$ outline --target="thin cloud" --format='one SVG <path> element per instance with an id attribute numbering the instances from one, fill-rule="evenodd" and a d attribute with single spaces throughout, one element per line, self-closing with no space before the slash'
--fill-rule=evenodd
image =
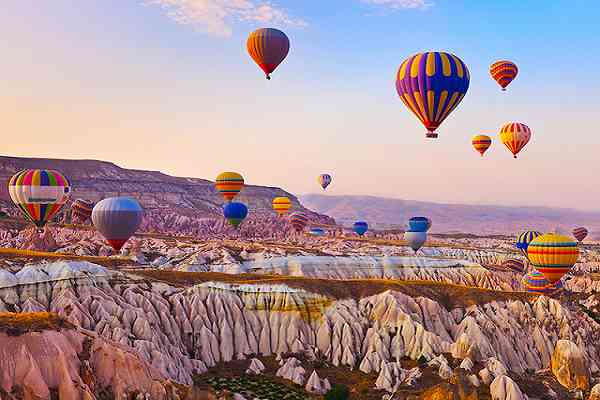
<path id="1" fill-rule="evenodd" d="M 264 24 L 305 27 L 307 23 L 303 20 L 291 17 L 285 10 L 268 1 L 260 0 L 147 0 L 144 4 L 157 5 L 164 9 L 169 17 L 178 23 L 191 26 L 195 29 L 210 34 L 227 37 L 231 35 L 233 25 L 240 22 L 254 22 Z"/>
<path id="2" fill-rule="evenodd" d="M 407 9 L 425 9 L 433 5 L 433 4 L 425 0 L 361 0 L 363 3 L 375 5 L 384 7 L 390 9 L 394 10 Z"/>

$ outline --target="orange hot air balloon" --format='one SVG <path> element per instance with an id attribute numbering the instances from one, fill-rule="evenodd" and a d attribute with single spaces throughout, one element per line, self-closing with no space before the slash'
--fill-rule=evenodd
<path id="1" fill-rule="evenodd" d="M 215 187 L 217 191 L 221 194 L 226 201 L 232 201 L 240 192 L 244 185 L 244 181 L 243 176 L 236 172 L 223 172 L 217 176 L 215 183 Z"/>
<path id="2" fill-rule="evenodd" d="M 247 50 L 251 57 L 266 74 L 266 79 L 271 80 L 270 75 L 286 57 L 289 51 L 290 45 L 289 39 L 284 32 L 273 28 L 263 28 L 255 31 L 250 34 L 247 40 Z"/>
<path id="3" fill-rule="evenodd" d="M 527 125 L 517 122 L 508 122 L 500 129 L 500 138 L 502 142 L 511 152 L 516 160 L 518 154 L 530 140 L 531 136 L 531 130 Z"/>
<path id="4" fill-rule="evenodd" d="M 553 284 L 561 279 L 574 265 L 578 261 L 579 253 L 578 244 L 568 237 L 551 233 L 548 233 L 538 237 L 529 244 L 528 251 L 528 256 L 531 264 L 538 271 L 543 274 L 549 283 Z"/>
<path id="5" fill-rule="evenodd" d="M 287 213 L 290 209 L 292 205 L 290 199 L 287 197 L 275 197 L 272 202 L 272 206 L 275 212 L 280 216 L 281 216 Z"/>
<path id="6" fill-rule="evenodd" d="M 494 63 L 490 66 L 490 73 L 492 77 L 501 87 L 504 92 L 507 86 L 514 80 L 518 73 L 517 65 L 510 61 L 502 60 Z"/>
<path id="7" fill-rule="evenodd" d="M 472 144 L 476 151 L 477 151 L 481 154 L 482 158 L 484 154 L 489 148 L 491 146 L 492 140 L 489 136 L 485 135 L 475 135 L 472 139 Z"/>

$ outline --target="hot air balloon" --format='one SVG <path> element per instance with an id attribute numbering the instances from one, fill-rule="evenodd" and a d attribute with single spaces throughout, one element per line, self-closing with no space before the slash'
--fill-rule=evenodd
<path id="1" fill-rule="evenodd" d="M 90 201 L 78 198 L 71 204 L 72 213 L 76 217 L 78 221 L 83 223 L 88 220 L 91 216 L 94 205 L 94 203 Z"/>
<path id="2" fill-rule="evenodd" d="M 292 226 L 296 232 L 300 232 L 304 229 L 308 222 L 308 218 L 304 213 L 298 212 L 294 212 L 296 213 L 292 213 L 289 217 L 290 222 Z"/>
<path id="3" fill-rule="evenodd" d="M 523 276 L 522 283 L 526 290 L 530 292 L 544 294 L 550 284 L 543 274 L 535 270 L 534 270 Z"/>
<path id="4" fill-rule="evenodd" d="M 573 229 L 572 233 L 576 240 L 580 243 L 586 238 L 588 234 L 588 230 L 584 227 L 579 227 L 574 229 Z"/>
<path id="5" fill-rule="evenodd" d="M 368 223 L 364 221 L 356 221 L 353 225 L 353 229 L 355 233 L 356 233 L 360 236 L 363 236 L 368 230 Z"/>
<path id="6" fill-rule="evenodd" d="M 472 139 L 472 144 L 476 151 L 478 151 L 481 155 L 482 158 L 484 154 L 487 150 L 488 150 L 492 143 L 492 139 L 489 136 L 485 135 L 475 135 Z"/>
<path id="7" fill-rule="evenodd" d="M 217 176 L 215 184 L 216 189 L 223 197 L 227 201 L 231 201 L 237 196 L 244 185 L 244 178 L 239 173 L 233 172 L 223 172 Z"/>
<path id="8" fill-rule="evenodd" d="M 518 259 L 512 258 L 508 258 L 502 262 L 501 266 L 506 269 L 520 274 L 524 273 L 525 269 L 525 266 L 523 261 Z"/>
<path id="9" fill-rule="evenodd" d="M 528 247 L 531 241 L 538 237 L 542 235 L 542 233 L 537 231 L 527 231 L 523 232 L 517 237 L 516 246 L 526 258 L 528 257 L 527 250 L 528 252 Z"/>
<path id="10" fill-rule="evenodd" d="M 500 138 L 503 143 L 513 155 L 516 160 L 518 154 L 530 140 L 531 136 L 531 130 L 527 125 L 517 122 L 511 122 L 504 124 L 500 131 Z"/>
<path id="11" fill-rule="evenodd" d="M 266 74 L 266 79 L 271 80 L 270 75 L 286 57 L 289 51 L 290 45 L 289 39 L 284 32 L 273 28 L 263 28 L 255 31 L 250 34 L 247 40 L 247 50 L 251 57 Z"/>
<path id="12" fill-rule="evenodd" d="M 60 173 L 54 170 L 38 169 L 27 169 L 16 173 L 8 182 L 8 190 L 13 203 L 17 206 L 27 219 L 36 225 L 40 229 L 53 217 L 59 212 L 68 199 L 71 189 L 69 181 Z"/>
<path id="13" fill-rule="evenodd" d="M 230 202 L 224 206 L 223 212 L 224 216 L 231 225 L 237 228 L 241 223 L 248 215 L 248 209 L 246 205 L 242 203 L 236 202 Z"/>
<path id="14" fill-rule="evenodd" d="M 275 197 L 272 202 L 272 206 L 275 212 L 280 216 L 284 215 L 288 212 L 292 205 L 290 199 L 287 197 Z"/>
<path id="15" fill-rule="evenodd" d="M 412 231 L 408 231 L 404 233 L 404 240 L 407 242 L 408 246 L 412 248 L 415 253 L 423 246 L 427 239 L 427 233 L 423 231 L 418 232 Z"/>
<path id="16" fill-rule="evenodd" d="M 469 86 L 470 76 L 467 66 L 455 55 L 443 52 L 427 52 L 414 55 L 404 60 L 398 71 L 396 79 L 396 86 L 397 92 L 403 102 L 417 117 L 423 124 L 427 130 L 426 137 L 435 138 L 439 135 L 435 131 L 446 118 L 459 104 L 467 92 Z"/>
<path id="17" fill-rule="evenodd" d="M 91 217 L 93 224 L 96 228 L 105 238 L 115 251 L 120 251 L 123 246 L 126 242 L 138 229 L 142 221 L 143 215 L 143 211 L 139 203 L 135 200 L 129 197 L 114 197 L 104 199 L 97 203 L 93 208 Z"/>
<path id="18" fill-rule="evenodd" d="M 510 61 L 503 60 L 493 63 L 490 67 L 490 73 L 492 77 L 501 87 L 504 92 L 507 86 L 514 80 L 518 73 L 517 65 Z"/>
<path id="19" fill-rule="evenodd" d="M 561 279 L 563 275 L 569 271 L 577 261 L 579 256 L 579 249 L 576 242 L 566 236 L 559 235 L 552 233 L 547 233 L 536 238 L 530 243 L 527 251 L 530 262 L 538 271 L 542 273 L 547 280 L 552 284 Z"/>
<path id="20" fill-rule="evenodd" d="M 319 183 L 323 189 L 324 190 L 329 186 L 332 180 L 332 179 L 331 175 L 327 174 L 321 174 L 320 176 L 319 174 L 318 181 Z"/>
<path id="21" fill-rule="evenodd" d="M 310 229 L 309 234 L 312 236 L 321 237 L 325 235 L 325 233 L 324 229 L 317 227 Z"/>
<path id="22" fill-rule="evenodd" d="M 409 231 L 418 232 L 426 232 L 430 229 L 432 222 L 431 224 L 431 219 L 430 219 L 426 217 L 413 217 L 409 219 Z"/>

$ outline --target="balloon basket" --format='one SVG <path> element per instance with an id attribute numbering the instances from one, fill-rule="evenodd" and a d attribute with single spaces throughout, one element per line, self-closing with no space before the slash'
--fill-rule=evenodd
<path id="1" fill-rule="evenodd" d="M 426 138 L 438 138 L 438 134 L 434 132 L 427 132 L 426 134 Z"/>

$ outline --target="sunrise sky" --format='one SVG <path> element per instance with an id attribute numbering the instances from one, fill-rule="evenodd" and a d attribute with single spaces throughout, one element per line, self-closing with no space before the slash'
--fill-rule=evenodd
<path id="1" fill-rule="evenodd" d="M 600 4 L 592 1 L 326 0 L 77 0 L 6 0 L 0 14 L 1 77 L 0 124 L 3 135 L 1 155 L 106 160 L 128 168 L 159 170 L 174 175 L 213 179 L 222 170 L 240 171 L 250 184 L 279 186 L 298 195 L 319 191 L 315 176 L 328 171 L 335 177 L 328 193 L 373 195 L 429 201 L 518 205 L 541 205 L 600 210 L 600 134 L 595 122 L 600 104 L 600 53 L 598 49 Z M 439 140 L 424 139 L 424 129 L 400 101 L 394 87 L 394 76 L 402 60 L 418 51 L 447 50 L 459 56 L 471 70 L 471 86 L 463 102 L 439 129 Z M 291 52 L 269 83 L 245 51 L 246 34 L 260 26 L 284 29 L 291 41 Z M 516 161 L 497 139 L 500 126 L 507 121 L 525 122 L 533 131 L 532 140 Z M 504 94 L 488 74 L 489 64 L 498 59 L 511 59 L 519 65 L 520 74 Z M 470 139 L 474 133 L 489 133 L 496 141 L 483 159 L 471 148 Z"/>

